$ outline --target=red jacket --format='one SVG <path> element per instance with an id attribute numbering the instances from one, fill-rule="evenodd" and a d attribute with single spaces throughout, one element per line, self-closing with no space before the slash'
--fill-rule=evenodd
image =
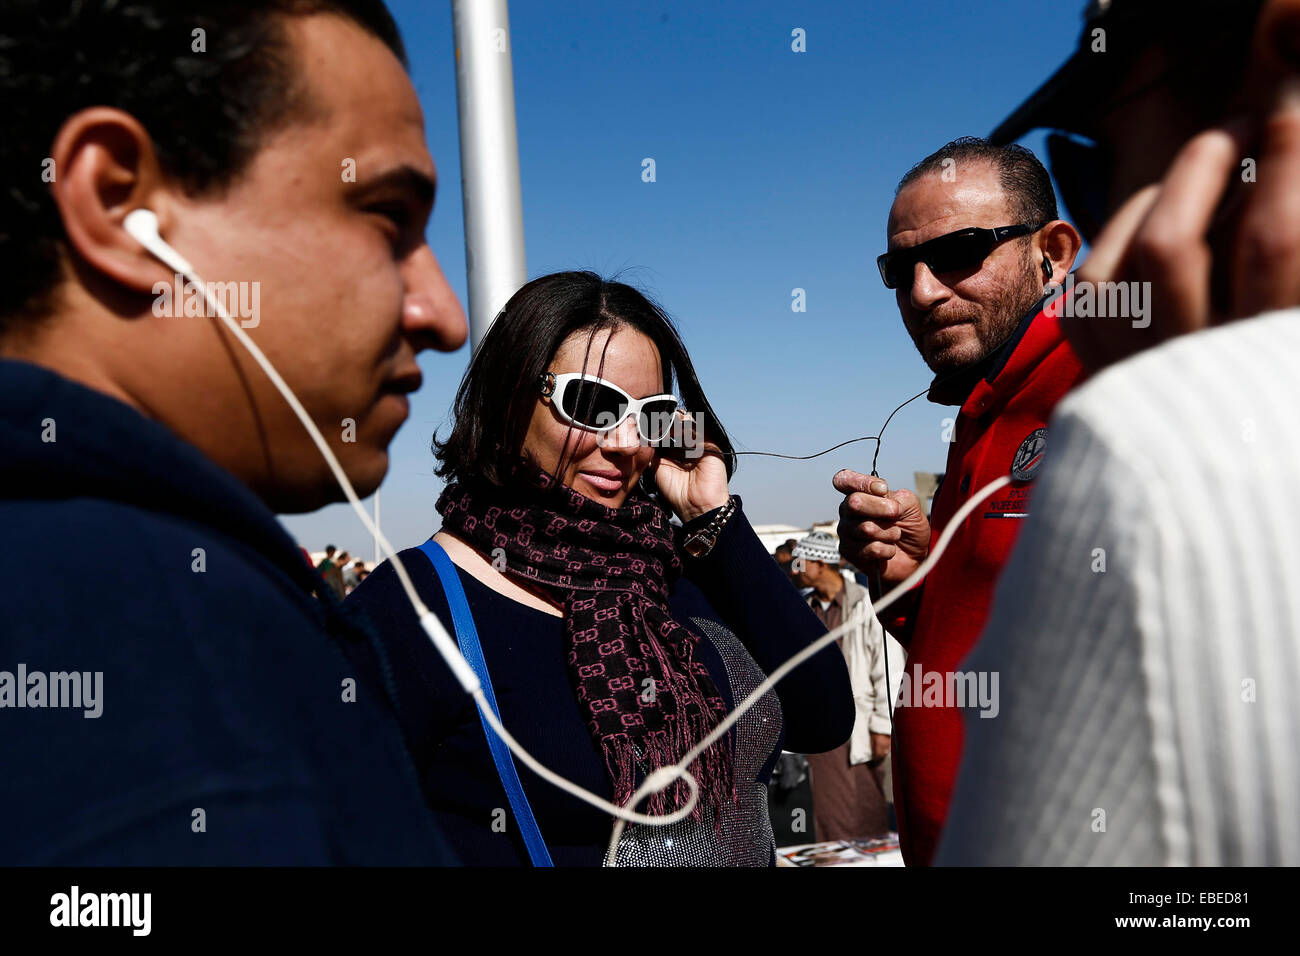
<path id="1" fill-rule="evenodd" d="M 1055 312 L 1041 311 L 1031 320 L 999 371 L 995 364 L 990 378 L 979 378 L 960 409 L 942 483 L 932 507 L 933 543 L 965 501 L 989 482 L 1010 472 L 1017 479 L 985 501 L 968 517 L 929 576 L 886 624 L 908 649 L 900 706 L 896 707 L 893 767 L 897 814 L 903 853 L 908 865 L 927 865 L 934 853 L 947 812 L 960 759 L 963 736 L 963 711 L 955 706 L 957 685 L 949 677 L 972 649 L 985 624 L 998 575 L 1011 550 L 1028 507 L 1033 478 L 1040 467 L 1046 442 L 1046 424 L 1055 405 L 1082 376 L 1082 367 L 1062 335 Z M 988 677 L 984 687 L 991 693 L 995 686 Z"/>

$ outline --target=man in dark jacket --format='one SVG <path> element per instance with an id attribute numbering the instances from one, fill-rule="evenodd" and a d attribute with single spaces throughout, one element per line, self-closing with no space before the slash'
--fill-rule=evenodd
<path id="1" fill-rule="evenodd" d="M 391 709 L 384 664 L 361 623 L 349 621 L 273 514 L 314 509 L 340 496 L 334 478 L 285 402 L 191 286 L 153 258 L 122 227 L 126 214 L 145 207 L 157 215 L 161 234 L 208 280 L 238 291 L 226 300 L 317 422 L 360 495 L 372 493 L 387 469 L 387 448 L 421 379 L 414 355 L 423 348 L 455 349 L 466 337 L 464 317 L 424 239 L 435 173 L 397 30 L 382 3 L 353 0 L 109 4 L 34 0 L 8 4 L 0 32 L 0 98 L 10 129 L 0 143 L 0 259 L 10 266 L 0 305 L 0 549 L 27 555 L 7 590 L 0 641 L 0 811 L 2 864 L 281 864 L 449 862 Z M 106 538 L 115 541 L 118 560 L 87 576 L 84 553 Z"/>

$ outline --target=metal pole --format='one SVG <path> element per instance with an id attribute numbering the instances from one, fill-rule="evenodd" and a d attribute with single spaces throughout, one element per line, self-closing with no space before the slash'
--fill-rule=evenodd
<path id="1" fill-rule="evenodd" d="M 374 494 L 374 512 L 373 519 L 376 529 L 380 529 L 380 494 L 378 488 Z M 380 548 L 379 538 L 377 534 L 374 537 L 374 561 L 372 567 L 377 567 L 383 559 Z"/>
<path id="2" fill-rule="evenodd" d="M 499 310 L 526 279 L 521 194 L 507 0 L 451 0 L 456 53 L 460 143 L 471 344 L 477 349 Z"/>

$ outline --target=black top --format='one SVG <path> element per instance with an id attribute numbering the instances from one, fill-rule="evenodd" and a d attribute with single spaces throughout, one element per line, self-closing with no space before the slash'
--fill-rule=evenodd
<path id="1" fill-rule="evenodd" d="M 377 628 L 395 673 L 398 713 L 440 828 L 461 859 L 468 864 L 528 865 L 529 859 L 492 760 L 474 701 L 464 693 L 421 628 L 389 562 L 383 563 L 349 596 L 346 607 L 360 606 Z M 505 727 L 543 764 L 606 800 L 613 794 L 600 752 L 583 719 L 567 672 L 562 619 L 512 600 L 459 569 Z M 712 553 L 700 560 L 685 558 L 686 570 L 670 597 L 673 618 L 699 635 L 691 617 L 716 620 L 736 634 L 765 674 L 827 632 L 760 543 L 741 510 L 726 525 Z M 785 717 L 784 748 L 814 754 L 833 749 L 849 739 L 855 714 L 847 670 L 840 650 L 832 644 L 785 677 L 776 688 Z M 612 818 L 544 781 L 516 759 L 522 785 L 555 865 L 600 865 L 611 837 Z M 417 548 L 400 555 L 423 601 L 455 635 L 447 602 L 430 560 Z M 730 708 L 736 704 L 723 662 L 712 642 L 701 635 L 697 653 Z M 761 772 L 765 783 L 781 750 L 779 745 Z"/>
<path id="2" fill-rule="evenodd" d="M 0 552 L 8 556 L 0 641 L 0 865 L 426 864 L 455 862 L 437 833 L 381 681 L 375 646 L 344 621 L 337 602 L 320 604 L 311 590 L 329 591 L 265 504 L 235 478 L 162 426 L 124 404 L 31 364 L 0 360 Z M 74 671 L 99 677 L 98 716 L 85 707 L 50 707 L 48 674 Z M 15 707 L 14 686 L 19 670 L 26 672 L 27 707 Z M 355 701 L 343 682 L 356 681 Z"/>

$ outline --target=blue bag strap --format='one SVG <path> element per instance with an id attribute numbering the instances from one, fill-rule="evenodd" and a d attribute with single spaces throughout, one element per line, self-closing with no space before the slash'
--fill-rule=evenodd
<path id="1" fill-rule="evenodd" d="M 481 683 L 485 698 L 499 721 L 500 713 L 471 611 L 457 571 L 443 548 L 431 538 L 419 547 L 431 562 L 441 581 L 449 607 L 459 648 Z M 512 755 L 507 745 L 493 732 L 481 712 L 480 719 L 494 763 L 533 864 L 539 867 L 554 867 L 553 863 L 521 784 Z"/>

